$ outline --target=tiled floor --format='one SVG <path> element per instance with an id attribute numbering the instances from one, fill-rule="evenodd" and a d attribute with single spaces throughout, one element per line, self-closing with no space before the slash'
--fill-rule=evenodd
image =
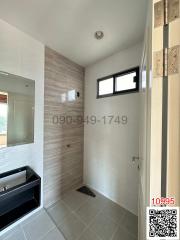
<path id="1" fill-rule="evenodd" d="M 75 191 L 71 191 L 62 197 L 61 201 L 48 208 L 47 211 L 43 210 L 38 213 L 13 230 L 2 237 L 0 237 L 0 240 L 137 240 L 137 217 L 132 214 L 111 201 L 100 194 L 96 192 L 96 198 L 94 198 L 87 196 Z"/>
<path id="2" fill-rule="evenodd" d="M 46 211 L 42 210 L 37 213 L 25 221 L 21 224 L 0 237 L 0 240 L 65 240 L 63 236 L 57 228 L 54 223 L 48 215 Z"/>
<path id="3" fill-rule="evenodd" d="M 132 214 L 113 202 L 96 192 L 96 198 L 94 198 L 87 196 L 75 191 L 71 191 L 62 197 L 61 201 L 50 207 L 47 211 L 53 220 L 64 236 L 68 240 L 136 240 L 137 236 L 138 224 L 137 217 Z"/>

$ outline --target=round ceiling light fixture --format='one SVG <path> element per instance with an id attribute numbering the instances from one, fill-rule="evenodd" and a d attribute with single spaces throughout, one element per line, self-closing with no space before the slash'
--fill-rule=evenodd
<path id="1" fill-rule="evenodd" d="M 103 31 L 96 31 L 94 35 L 97 40 L 101 40 L 104 36 L 104 35 Z"/>

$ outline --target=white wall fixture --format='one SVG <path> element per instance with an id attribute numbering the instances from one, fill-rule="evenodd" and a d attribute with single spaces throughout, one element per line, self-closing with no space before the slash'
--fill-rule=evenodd
<path id="1" fill-rule="evenodd" d="M 71 101 L 69 102 L 74 101 L 76 100 L 76 90 L 69 90 L 68 93 L 68 101 Z"/>

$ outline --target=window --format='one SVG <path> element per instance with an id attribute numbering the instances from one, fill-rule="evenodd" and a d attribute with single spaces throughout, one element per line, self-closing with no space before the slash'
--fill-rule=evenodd
<path id="1" fill-rule="evenodd" d="M 139 91 L 139 67 L 135 67 L 137 68 L 130 69 L 113 75 L 102 78 L 97 80 L 97 98 L 99 98 L 117 95 L 120 94 L 130 93 Z"/>
<path id="2" fill-rule="evenodd" d="M 0 135 L 3 134 L 1 135 L 6 135 L 7 131 L 7 104 L 3 103 L 0 103 Z"/>
<path id="3" fill-rule="evenodd" d="M 0 147 L 4 147 L 7 146 L 7 117 L 8 113 L 7 98 L 7 94 L 5 93 L 0 92 Z"/>
<path id="4" fill-rule="evenodd" d="M 101 95 L 112 94 L 113 92 L 113 78 L 110 78 L 99 82 L 99 95 Z"/>

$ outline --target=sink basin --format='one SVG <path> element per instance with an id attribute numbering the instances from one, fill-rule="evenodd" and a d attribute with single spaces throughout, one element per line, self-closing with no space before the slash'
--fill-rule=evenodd
<path id="1" fill-rule="evenodd" d="M 21 171 L 23 172 L 19 172 L 8 176 L 3 178 L 0 178 L 0 192 L 2 192 L 8 189 L 10 189 L 21 184 L 26 182 L 26 171 Z"/>

